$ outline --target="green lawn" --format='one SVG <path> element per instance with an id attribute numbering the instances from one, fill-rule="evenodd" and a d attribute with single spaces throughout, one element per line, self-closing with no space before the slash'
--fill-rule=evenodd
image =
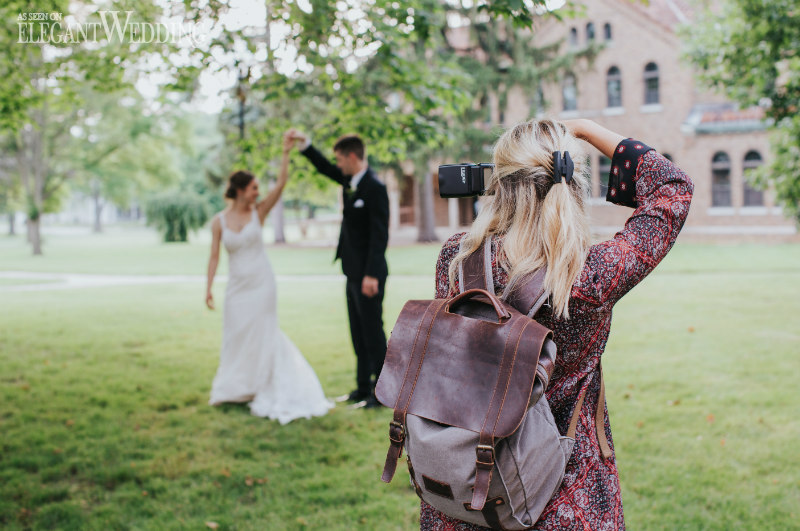
<path id="1" fill-rule="evenodd" d="M 218 355 L 222 316 L 202 306 L 203 285 L 185 284 L 27 292 L 4 291 L 0 283 L 0 445 L 0 526 L 12 529 L 208 529 L 205 522 L 216 522 L 220 529 L 414 529 L 419 505 L 402 469 L 390 486 L 378 481 L 387 445 L 389 411 L 352 410 L 339 406 L 324 418 L 295 421 L 285 426 L 250 416 L 245 406 L 207 407 L 206 402 Z M 621 476 L 626 519 L 629 529 L 795 529 L 800 515 L 800 425 L 796 377 L 800 372 L 800 246 L 678 246 L 661 267 L 617 306 L 604 364 L 609 407 Z M 135 230 L 128 240 L 89 236 L 48 242 L 44 257 L 29 258 L 20 239 L 0 240 L 0 270 L 164 274 L 202 274 L 207 250 L 204 242 L 169 247 Z M 354 360 L 349 343 L 342 281 L 336 278 L 287 279 L 278 287 L 281 325 L 314 366 L 328 395 L 336 396 L 353 388 Z M 431 296 L 436 245 L 390 249 L 391 276 L 384 309 L 388 330 L 406 299 Z M 331 249 L 270 248 L 278 274 L 335 274 Z M 215 288 L 220 307 L 224 289 Z"/>

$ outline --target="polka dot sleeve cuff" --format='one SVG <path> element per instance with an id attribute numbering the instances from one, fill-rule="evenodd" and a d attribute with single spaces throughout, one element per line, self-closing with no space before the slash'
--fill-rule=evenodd
<path id="1" fill-rule="evenodd" d="M 625 139 L 619 143 L 615 149 L 610 172 L 608 190 L 606 200 L 612 203 L 637 208 L 635 179 L 638 166 L 642 156 L 649 151 L 653 149 L 645 144 L 633 139 Z"/>

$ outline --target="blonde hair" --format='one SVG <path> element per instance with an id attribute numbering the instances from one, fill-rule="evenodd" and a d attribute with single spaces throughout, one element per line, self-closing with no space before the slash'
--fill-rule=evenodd
<path id="1" fill-rule="evenodd" d="M 454 286 L 459 264 L 493 235 L 502 235 L 504 239 L 498 260 L 509 276 L 508 286 L 512 286 L 514 280 L 546 266 L 545 289 L 551 294 L 554 316 L 569 319 L 568 306 L 572 285 L 582 270 L 590 244 L 590 232 L 586 204 L 589 192 L 588 160 L 578 140 L 568 132 L 563 123 L 550 120 L 532 121 L 519 124 L 505 132 L 495 144 L 493 158 L 495 167 L 487 187 L 487 201 L 462 243 L 461 251 L 452 261 L 449 268 L 450 286 Z M 553 154 L 568 150 L 576 166 L 570 184 L 553 182 Z"/>

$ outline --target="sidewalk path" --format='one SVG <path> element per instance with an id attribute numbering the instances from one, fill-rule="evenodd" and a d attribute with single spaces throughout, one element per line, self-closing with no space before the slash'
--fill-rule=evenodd
<path id="1" fill-rule="evenodd" d="M 203 284 L 206 280 L 206 275 L 108 275 L 65 273 L 52 273 L 13 271 L 0 271 L 0 280 L 6 279 L 27 281 L 23 284 L 13 285 L 0 285 L 0 293 L 35 291 L 43 291 L 77 289 L 97 287 L 143 285 L 188 283 L 193 284 Z M 277 282 L 344 282 L 344 275 L 276 275 Z M 395 275 L 391 278 L 428 278 L 423 275 L 415 276 Z M 224 274 L 216 277 L 216 282 L 226 282 L 227 278 Z"/>

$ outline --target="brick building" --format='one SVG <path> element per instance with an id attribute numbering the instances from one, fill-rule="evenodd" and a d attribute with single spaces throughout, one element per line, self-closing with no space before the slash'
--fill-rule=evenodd
<path id="1" fill-rule="evenodd" d="M 739 239 L 751 237 L 796 238 L 797 230 L 793 221 L 783 216 L 771 193 L 753 190 L 744 179 L 745 171 L 769 161 L 770 149 L 762 111 L 758 108 L 741 110 L 718 95 L 698 89 L 691 67 L 681 59 L 682 46 L 676 27 L 691 20 L 692 10 L 681 0 L 650 0 L 649 5 L 620 0 L 595 0 L 586 3 L 582 19 L 549 20 L 534 28 L 533 37 L 541 44 L 563 41 L 562 46 L 580 48 L 592 42 L 603 44 L 603 48 L 590 65 L 580 61 L 559 83 L 543 84 L 541 90 L 548 109 L 539 115 L 560 119 L 590 118 L 621 134 L 643 140 L 670 158 L 692 177 L 695 183 L 695 195 L 684 233 L 707 237 L 732 237 Z M 590 147 L 593 193 L 591 204 L 592 226 L 597 235 L 612 233 L 620 228 L 631 211 L 604 202 L 609 160 Z M 492 111 L 493 122 L 509 126 L 534 116 L 535 89 L 516 87 L 509 96 L 507 108 L 500 112 L 495 103 Z M 470 200 L 444 200 L 437 197 L 435 203 L 437 225 L 453 228 L 470 223 Z M 414 223 L 417 187 L 400 185 L 398 223 Z"/>

